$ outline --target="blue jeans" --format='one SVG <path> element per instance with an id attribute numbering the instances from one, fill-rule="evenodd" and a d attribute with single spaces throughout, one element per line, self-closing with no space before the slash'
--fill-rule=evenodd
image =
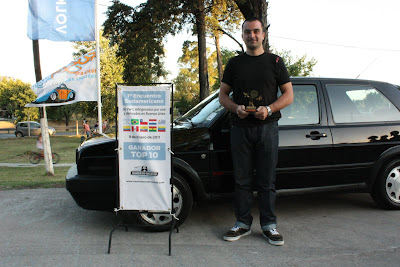
<path id="1" fill-rule="evenodd" d="M 275 171 L 278 159 L 278 145 L 279 141 L 278 122 L 272 122 L 268 124 L 251 127 L 237 127 L 235 126 L 231 128 L 231 148 L 235 181 L 235 213 L 237 221 L 235 225 L 246 229 L 250 229 L 253 219 L 251 212 L 253 201 L 253 189 L 256 189 L 259 203 L 260 217 L 260 224 L 263 231 L 276 228 L 275 203 L 276 198 L 275 183 L 276 178 Z"/>

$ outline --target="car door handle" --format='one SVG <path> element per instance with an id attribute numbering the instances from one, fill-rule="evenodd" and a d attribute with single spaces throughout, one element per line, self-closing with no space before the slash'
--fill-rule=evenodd
<path id="1" fill-rule="evenodd" d="M 327 134 L 325 133 L 321 133 L 317 131 L 313 131 L 311 132 L 309 133 L 311 134 L 307 134 L 306 137 L 307 138 L 311 138 L 313 140 L 318 140 L 323 137 L 327 137 Z"/>

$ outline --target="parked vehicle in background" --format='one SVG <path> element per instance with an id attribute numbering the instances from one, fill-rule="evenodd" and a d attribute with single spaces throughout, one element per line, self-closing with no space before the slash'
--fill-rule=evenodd
<path id="1" fill-rule="evenodd" d="M 41 127 L 40 123 L 32 121 L 28 122 L 26 121 L 22 122 L 19 122 L 17 123 L 15 129 L 15 133 L 16 137 L 30 136 L 28 134 L 28 128 L 29 128 L 31 137 L 32 136 L 39 136 L 39 135 L 41 132 Z M 56 131 L 53 127 L 48 127 L 49 135 L 55 135 Z M 28 127 L 28 123 L 29 123 L 29 127 Z"/>
<path id="2" fill-rule="evenodd" d="M 308 78 L 292 78 L 294 93 L 294 103 L 281 111 L 283 117 L 279 120 L 280 138 L 276 185 L 278 192 L 287 194 L 300 192 L 342 190 L 349 191 L 368 192 L 380 207 L 387 209 L 400 209 L 400 87 L 382 82 L 348 79 Z M 234 191 L 234 184 L 230 147 L 230 116 L 228 111 L 221 106 L 218 100 L 217 91 L 184 115 L 173 122 L 173 155 L 174 208 L 179 219 L 178 224 L 182 224 L 189 215 L 193 202 Z M 66 178 L 66 187 L 78 205 L 86 209 L 95 210 L 112 210 L 118 206 L 117 191 L 117 162 L 116 157 L 117 140 L 104 138 L 83 143 L 77 150 L 76 163 L 69 171 Z M 154 225 L 153 230 L 167 230 L 171 217 L 148 212 L 136 214 L 138 221 L 146 225 Z"/>

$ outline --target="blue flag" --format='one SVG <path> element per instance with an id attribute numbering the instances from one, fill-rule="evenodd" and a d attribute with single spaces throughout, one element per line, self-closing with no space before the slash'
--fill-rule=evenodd
<path id="1" fill-rule="evenodd" d="M 28 21 L 28 37 L 33 40 L 44 39 L 55 41 L 95 41 L 95 15 L 94 0 L 29 0 Z"/>

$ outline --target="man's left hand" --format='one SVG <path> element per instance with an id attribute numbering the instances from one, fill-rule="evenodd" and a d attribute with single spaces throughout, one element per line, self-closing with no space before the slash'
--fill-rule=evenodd
<path id="1" fill-rule="evenodd" d="M 268 112 L 267 108 L 263 106 L 259 106 L 256 110 L 256 113 L 255 111 L 254 115 L 257 119 L 264 120 L 268 117 Z"/>

